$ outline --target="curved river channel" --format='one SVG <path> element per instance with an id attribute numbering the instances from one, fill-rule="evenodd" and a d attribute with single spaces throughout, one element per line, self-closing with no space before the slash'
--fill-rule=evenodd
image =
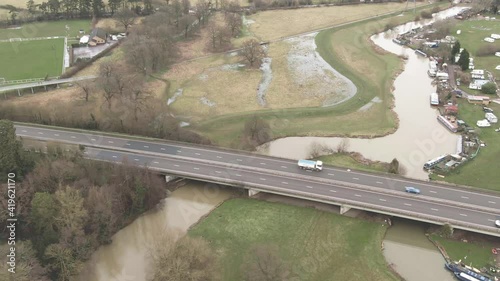
<path id="1" fill-rule="evenodd" d="M 451 133 L 437 121 L 438 111 L 430 107 L 429 97 L 431 93 L 436 91 L 436 87 L 431 84 L 432 80 L 427 74 L 429 60 L 415 54 L 413 50 L 393 43 L 392 39 L 401 34 L 419 26 L 430 24 L 435 21 L 455 15 L 464 8 L 452 8 L 433 15 L 433 19 L 417 23 L 411 22 L 397 27 L 392 31 L 376 34 L 371 37 L 372 41 L 380 47 L 390 52 L 408 57 L 404 70 L 394 81 L 395 110 L 400 121 L 399 127 L 395 133 L 384 137 L 369 139 L 350 138 L 348 150 L 358 152 L 368 159 L 389 162 L 396 157 L 403 164 L 407 171 L 406 177 L 421 179 L 427 179 L 428 175 L 422 168 L 424 163 L 431 159 L 444 154 L 455 153 L 457 149 L 458 135 Z M 299 159 L 307 158 L 311 147 L 313 143 L 319 143 L 335 149 L 344 138 L 335 137 L 285 137 L 263 145 L 259 149 L 260 153 L 286 158 Z"/>
<path id="2" fill-rule="evenodd" d="M 391 40 L 397 33 L 375 34 L 371 39 L 380 47 L 397 54 L 405 54 L 409 57 L 404 70 L 395 81 L 395 110 L 400 119 L 400 127 L 394 134 L 381 138 L 368 140 L 364 139 L 350 139 L 350 150 L 360 152 L 366 157 L 374 160 L 389 161 L 396 157 L 407 167 L 409 177 L 423 178 L 422 166 L 425 161 L 441 154 L 455 152 L 458 137 L 450 133 L 437 122 L 435 110 L 429 107 L 429 94 L 435 90 L 427 73 L 428 60 L 416 56 L 411 50 L 394 44 Z M 112 244 L 100 247 L 93 255 L 79 279 L 87 281 L 145 281 L 149 266 L 147 252 L 156 236 L 166 232 L 182 235 L 195 223 L 219 204 L 232 196 L 231 190 L 207 184 L 191 182 L 171 193 L 162 206 L 141 216 L 129 225 L 114 235 Z M 395 220 L 394 226 L 390 228 L 384 241 L 384 254 L 388 262 L 408 281 L 434 280 L 439 281 L 453 280 L 450 274 L 444 270 L 444 260 L 424 235 L 424 225 L 402 220 Z M 334 147 L 342 140 L 337 138 L 291 137 L 270 142 L 267 148 L 267 154 L 290 158 L 302 158 L 306 156 L 309 145 L 316 141 Z M 437 17 L 447 17 L 458 13 L 459 9 L 451 9 L 440 13 Z M 416 26 L 414 22 L 396 28 L 401 33 Z"/>

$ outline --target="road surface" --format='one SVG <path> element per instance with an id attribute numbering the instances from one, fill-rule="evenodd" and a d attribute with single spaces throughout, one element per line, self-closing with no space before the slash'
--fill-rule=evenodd
<path id="1" fill-rule="evenodd" d="M 95 79 L 98 77 L 96 76 L 82 76 L 78 77 L 75 77 L 63 79 L 51 80 L 35 82 L 23 84 L 13 85 L 0 87 L 0 92 L 6 92 L 20 90 L 33 88 L 47 86 L 51 85 L 55 85 L 67 83 L 72 83 L 85 80 L 90 80 Z"/>

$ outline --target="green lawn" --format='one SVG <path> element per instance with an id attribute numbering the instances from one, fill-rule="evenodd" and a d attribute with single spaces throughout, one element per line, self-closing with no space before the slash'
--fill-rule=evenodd
<path id="1" fill-rule="evenodd" d="M 494 247 L 499 247 L 500 244 L 497 244 L 485 242 L 471 242 L 467 243 L 443 238 L 436 235 L 430 235 L 431 239 L 438 242 L 443 246 L 450 257 L 454 261 L 462 260 L 465 263 L 469 265 L 472 263 L 472 266 L 479 268 L 486 266 L 492 262 L 493 256 L 491 250 Z M 465 260 L 464 257 L 468 257 Z"/>
<path id="2" fill-rule="evenodd" d="M 323 161 L 325 165 L 326 164 L 353 169 L 370 172 L 380 172 L 387 173 L 388 169 L 388 163 L 378 162 L 374 162 L 369 164 L 365 164 L 358 161 L 350 155 L 346 153 L 334 153 L 336 154 L 321 156 L 316 159 Z"/>
<path id="3" fill-rule="evenodd" d="M 0 40 L 3 40 L 13 38 L 32 38 L 54 36 L 67 36 L 66 26 L 70 27 L 69 28 L 68 35 L 72 38 L 76 37 L 80 37 L 79 31 L 80 29 L 84 30 L 87 35 L 90 32 L 91 26 L 90 20 L 63 20 L 59 21 L 41 22 L 36 22 L 22 25 L 20 29 L 0 29 Z"/>
<path id="4" fill-rule="evenodd" d="M 500 191 L 500 175 L 498 166 L 500 154 L 500 132 L 495 132 L 494 129 L 499 128 L 500 124 L 496 123 L 489 128 L 478 128 L 474 129 L 479 133 L 479 138 L 486 143 L 487 146 L 482 148 L 476 158 L 459 168 L 443 179 L 434 177 L 436 179 L 443 180 L 454 183 L 495 190 Z M 471 126 L 475 127 L 478 120 L 484 119 L 485 115 L 481 106 L 469 104 L 466 100 L 459 100 L 459 117 Z M 496 115 L 500 117 L 500 105 L 492 103 L 488 106 L 493 109 Z"/>
<path id="5" fill-rule="evenodd" d="M 266 110 L 221 116 L 202 122 L 193 125 L 193 129 L 208 137 L 221 146 L 237 147 L 245 121 L 251 116 L 256 114 L 269 122 L 275 138 L 290 136 L 303 136 L 307 135 L 324 136 L 377 136 L 386 134 L 394 131 L 396 125 L 395 114 L 390 110 L 392 102 L 391 88 L 393 83 L 392 79 L 402 67 L 402 61 L 394 54 L 379 54 L 373 49 L 369 36 L 383 30 L 387 23 L 403 23 L 414 19 L 414 15 L 411 11 L 402 16 L 388 16 L 374 20 L 368 20 L 320 32 L 316 38 L 317 50 L 324 59 L 338 71 L 353 81 L 358 90 L 357 94 L 351 99 L 337 106 L 326 108 L 305 108 L 274 110 Z M 366 112 L 355 112 L 361 107 L 371 101 L 376 95 L 383 101 L 374 105 Z M 352 58 L 356 58 L 356 63 L 352 64 Z M 378 68 L 382 71 L 371 71 Z M 425 9 L 430 10 L 433 6 Z"/>
<path id="6" fill-rule="evenodd" d="M 51 39 L 49 40 L 40 40 L 17 42 L 0 42 L 0 56 L 1 60 L 0 67 L 0 77 L 11 80 L 34 78 L 44 78 L 47 74 L 49 77 L 58 76 L 62 73 L 63 57 L 64 39 Z"/>
<path id="7" fill-rule="evenodd" d="M 452 35 L 458 39 L 462 47 L 468 50 L 474 59 L 474 64 L 476 69 L 484 69 L 490 71 L 496 76 L 500 76 L 500 71 L 495 69 L 496 65 L 500 65 L 500 57 L 493 56 L 479 57 L 476 55 L 476 51 L 483 46 L 495 46 L 500 51 L 500 40 L 497 40 L 493 43 L 489 43 L 482 40 L 486 37 L 490 37 L 492 33 L 500 34 L 499 24 L 498 21 L 474 20 L 467 20 L 465 21 L 459 21 L 458 24 L 453 27 L 452 31 Z M 457 36 L 456 31 L 461 29 L 461 34 Z"/>
<path id="8" fill-rule="evenodd" d="M 245 261 L 245 257 L 252 246 L 261 244 L 278 246 L 279 250 L 279 256 L 290 266 L 293 280 L 319 280 L 323 281 L 334 280 L 364 280 L 379 281 L 398 280 L 389 272 L 381 250 L 381 244 L 386 228 L 379 223 L 369 222 L 320 211 L 310 208 L 299 207 L 250 199 L 232 199 L 224 203 L 216 209 L 207 217 L 188 232 L 190 236 L 201 236 L 208 240 L 220 257 L 219 261 L 222 272 L 222 279 L 227 281 L 242 280 L 242 265 Z"/>

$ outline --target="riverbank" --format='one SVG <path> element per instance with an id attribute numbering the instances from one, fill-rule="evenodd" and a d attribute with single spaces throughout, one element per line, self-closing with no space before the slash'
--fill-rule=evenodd
<path id="1" fill-rule="evenodd" d="M 271 249 L 278 249 L 273 253 L 288 269 L 288 280 L 362 280 L 368 276 L 373 280 L 398 280 L 388 269 L 381 252 L 381 242 L 387 227 L 377 222 L 372 222 L 355 219 L 313 209 L 251 199 L 231 199 L 222 204 L 203 220 L 189 231 L 190 236 L 200 236 L 208 240 L 220 255 L 220 265 L 222 272 L 222 280 L 241 280 L 245 273 L 245 267 L 249 253 L 256 246 L 263 245 Z"/>
<path id="2" fill-rule="evenodd" d="M 340 104 L 330 107 L 318 107 L 254 111 L 217 117 L 193 125 L 194 130 L 208 137 L 220 146 L 238 147 L 240 141 L 242 129 L 246 120 L 253 115 L 257 115 L 269 123 L 275 139 L 291 136 L 347 136 L 371 138 L 378 136 L 383 136 L 394 132 L 397 126 L 397 119 L 392 109 L 393 100 L 391 92 L 393 80 L 402 69 L 403 61 L 396 55 L 374 48 L 369 38 L 372 34 L 383 31 L 388 23 L 400 24 L 414 19 L 413 13 L 408 13 L 402 16 L 395 16 L 396 14 L 359 22 L 335 28 L 320 32 L 316 38 L 317 52 L 334 68 L 353 82 L 357 89 L 356 96 Z M 416 9 L 419 10 L 431 10 L 434 6 Z M 372 105 L 365 110 L 359 110 L 368 104 Z M 371 71 L 378 68 L 385 71 Z M 441 2 L 442 7 L 446 6 Z"/>

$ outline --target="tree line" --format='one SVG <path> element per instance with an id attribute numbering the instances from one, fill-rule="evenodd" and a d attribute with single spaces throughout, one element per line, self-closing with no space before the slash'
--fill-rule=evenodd
<path id="1" fill-rule="evenodd" d="M 14 127 L 10 121 L 0 120 L 0 129 L 8 133 L 0 135 L 2 153 L 9 161 L 1 161 L 0 166 L 1 173 L 15 172 L 17 176 L 16 191 L 16 217 L 18 221 L 16 232 L 17 265 L 16 280 L 70 280 L 79 273 L 84 263 L 98 247 L 111 242 L 111 236 L 138 216 L 157 205 L 165 196 L 165 184 L 162 179 L 148 170 L 129 165 L 125 158 L 122 165 L 93 161 L 83 158 L 80 150 L 67 152 L 58 145 L 47 143 L 46 154 L 23 151 L 20 141 L 15 139 Z M 2 209 L 0 213 L 0 223 L 7 226 L 7 185 L 2 183 L 0 202 Z M 6 262 L 1 263 L 0 280 L 9 280 Z M 0 233 L 1 238 L 6 240 L 9 233 L 6 228 L 1 228 Z M 26 166 L 31 169 L 20 173 Z"/>

